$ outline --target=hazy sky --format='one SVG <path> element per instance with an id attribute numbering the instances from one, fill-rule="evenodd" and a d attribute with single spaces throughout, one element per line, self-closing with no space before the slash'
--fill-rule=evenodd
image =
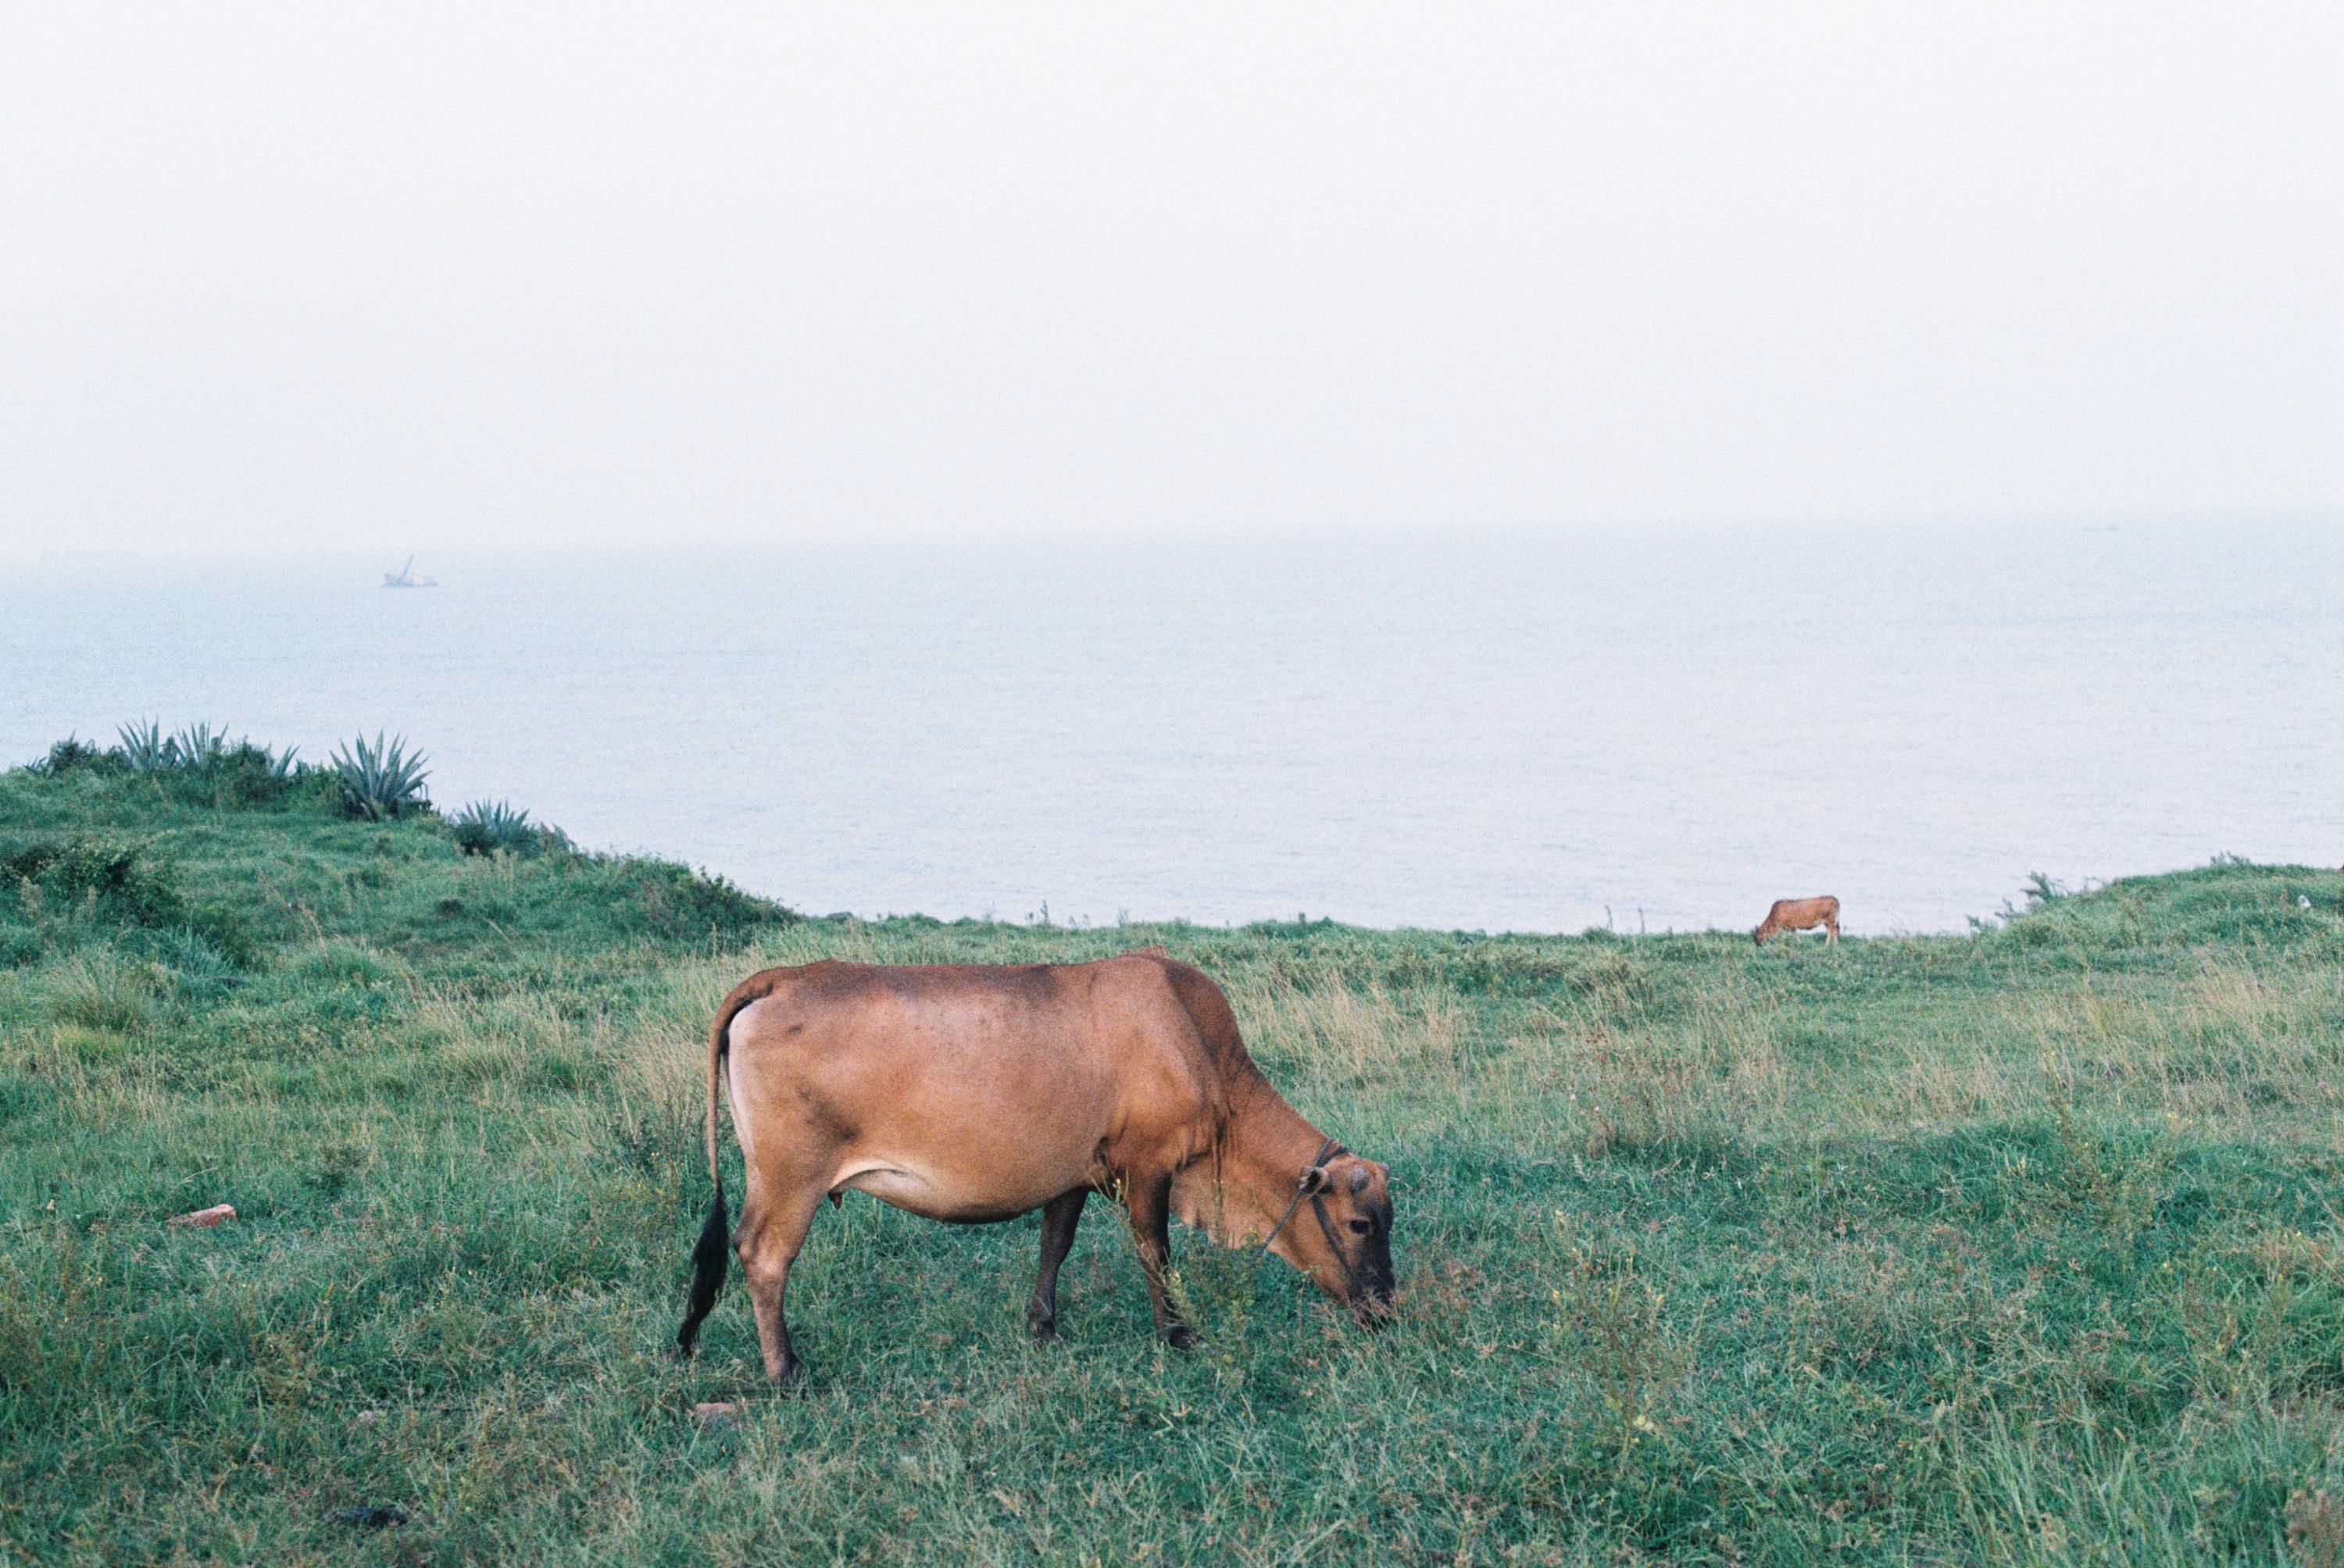
<path id="1" fill-rule="evenodd" d="M 14 5 L 0 13 L 0 551 L 435 545 L 845 533 L 2309 509 L 2344 501 L 2344 10 L 2331 5 L 1980 5 L 897 7 Z"/>

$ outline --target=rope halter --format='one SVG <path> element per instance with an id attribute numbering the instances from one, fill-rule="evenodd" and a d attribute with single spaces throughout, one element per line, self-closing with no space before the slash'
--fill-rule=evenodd
<path id="1" fill-rule="evenodd" d="M 1327 1138 L 1301 1176 L 1293 1197 L 1261 1247 L 1265 1255 L 1306 1198 L 1309 1200 L 1319 1229 L 1349 1284 L 1354 1300 L 1366 1294 L 1358 1276 L 1337 1235 L 1323 1201 L 1323 1189 L 1314 1191 L 1310 1185 L 1311 1177 L 1329 1158 L 1350 1152 L 1330 1137 Z"/>

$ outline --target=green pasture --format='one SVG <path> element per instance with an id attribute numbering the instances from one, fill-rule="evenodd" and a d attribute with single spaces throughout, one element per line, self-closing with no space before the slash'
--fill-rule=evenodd
<path id="1" fill-rule="evenodd" d="M 2036 898 L 1973 935 L 1751 945 L 1746 936 L 1494 936 L 1304 925 L 1095 928 L 803 918 L 672 864 L 582 855 L 510 812 L 357 814 L 325 770 L 115 765 L 72 757 L 0 776 L 0 1563 L 2339 1563 L 2344 1540 L 2344 874 L 2233 863 Z M 1220 980 L 1270 1078 L 1320 1128 L 1392 1166 L 1401 1291 L 1396 1325 L 1369 1337 L 1279 1265 L 1175 1235 L 1180 1289 L 1206 1343 L 1185 1356 L 1158 1346 L 1119 1217 L 1095 1202 L 1066 1272 L 1056 1346 L 1029 1344 L 1023 1315 L 1038 1227 L 940 1228 L 855 1196 L 820 1218 L 790 1289 L 805 1387 L 768 1393 L 737 1275 L 692 1363 L 668 1356 L 707 1186 L 697 1131 L 703 1028 L 718 996 L 753 967 L 834 956 L 880 961 L 1076 961 L 1158 942 Z M 226 1201 L 239 1218 L 213 1230 L 167 1229 L 169 1216 Z M 692 1407 L 740 1400 L 739 1419 L 703 1425 Z"/>

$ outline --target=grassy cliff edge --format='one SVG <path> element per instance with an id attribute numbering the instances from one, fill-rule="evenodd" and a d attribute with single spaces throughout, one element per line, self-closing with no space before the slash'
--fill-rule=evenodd
<path id="1" fill-rule="evenodd" d="M 555 835 L 458 829 L 428 810 L 363 821 L 297 776 L 246 788 L 83 764 L 0 774 L 0 1562 L 385 1562 L 1714 1563 L 2344 1560 L 2344 874 L 2230 863 L 2055 897 L 1975 935 L 1752 946 L 1745 935 L 1490 936 L 1308 925 L 1078 930 L 924 919 L 813 921 L 666 862 L 578 855 Z M 732 981 L 776 961 L 1073 961 L 1160 942 L 1222 980 L 1265 1069 L 1315 1121 L 1393 1168 L 1402 1320 L 1364 1338 L 1278 1266 L 1175 1238 L 1201 1351 L 1157 1347 L 1122 1229 L 1095 1209 L 1066 1266 L 1058 1347 L 1025 1340 L 1036 1223 L 945 1229 L 857 1197 L 819 1219 L 791 1292 L 811 1385 L 788 1398 L 763 1391 L 744 1300 L 728 1294 L 693 1364 L 667 1357 L 705 1179 L 697 1137 L 701 1030 Z M 167 1216 L 224 1201 L 239 1219 L 210 1231 L 167 1229 Z M 740 1421 L 696 1424 L 694 1401 L 745 1399 Z M 394 1508 L 405 1522 L 367 1530 L 347 1510 Z"/>

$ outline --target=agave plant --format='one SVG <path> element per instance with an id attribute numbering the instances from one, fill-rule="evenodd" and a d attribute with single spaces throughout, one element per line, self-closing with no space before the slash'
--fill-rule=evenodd
<path id="1" fill-rule="evenodd" d="M 255 745 L 249 741 L 237 741 L 237 748 L 227 754 L 231 757 L 254 757 L 258 769 L 269 776 L 269 783 L 293 783 L 300 773 L 300 748 L 290 744 L 280 756 L 263 745 Z"/>
<path id="2" fill-rule="evenodd" d="M 456 842 L 466 855 L 486 855 L 500 849 L 520 855 L 534 855 L 541 847 L 541 829 L 530 822 L 528 812 L 501 801 L 472 803 L 451 819 Z"/>
<path id="3" fill-rule="evenodd" d="M 370 744 L 362 734 L 344 748 L 338 748 L 329 759 L 350 812 L 371 820 L 383 820 L 429 804 L 421 786 L 428 774 L 423 753 L 408 754 L 403 737 L 392 737 L 386 743 L 380 732 Z"/>
<path id="4" fill-rule="evenodd" d="M 188 769 L 205 769 L 216 764 L 229 750 L 226 730 L 216 730 L 207 722 L 184 726 L 166 743 L 173 766 Z"/>
<path id="5" fill-rule="evenodd" d="M 177 764 L 177 739 L 164 735 L 157 720 L 149 719 L 142 723 L 126 723 L 118 728 L 119 742 L 115 751 L 130 771 L 136 774 L 152 774 L 167 770 Z"/>

